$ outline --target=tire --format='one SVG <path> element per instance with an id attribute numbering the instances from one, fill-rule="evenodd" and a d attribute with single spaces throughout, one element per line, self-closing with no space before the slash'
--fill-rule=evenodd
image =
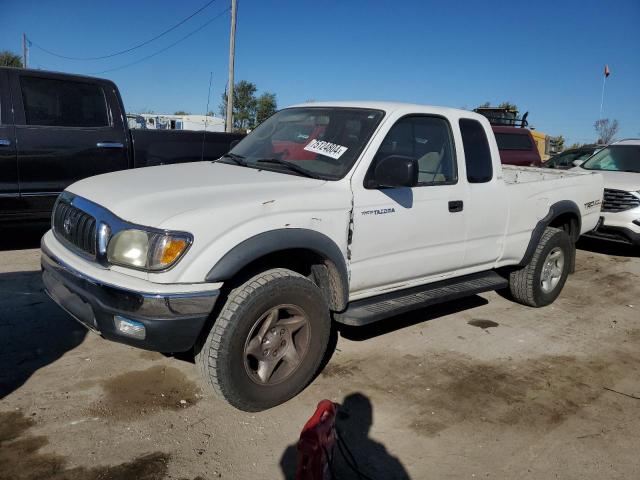
<path id="1" fill-rule="evenodd" d="M 246 411 L 260 411 L 280 404 L 295 396 L 312 380 L 322 361 L 330 338 L 331 324 L 329 309 L 320 289 L 309 279 L 288 269 L 272 269 L 256 275 L 237 288 L 231 291 L 211 329 L 196 349 L 196 362 L 204 379 L 213 389 L 216 394 L 238 409 Z"/>
<path id="2" fill-rule="evenodd" d="M 509 274 L 509 288 L 511 296 L 516 302 L 533 307 L 541 307 L 551 304 L 559 295 L 574 264 L 575 249 L 570 238 L 566 232 L 557 228 L 547 227 L 543 233 L 529 264 Z M 562 260 L 562 265 L 559 264 L 558 259 Z M 552 262 L 550 267 L 548 261 Z M 548 271 L 551 275 L 547 276 Z"/>

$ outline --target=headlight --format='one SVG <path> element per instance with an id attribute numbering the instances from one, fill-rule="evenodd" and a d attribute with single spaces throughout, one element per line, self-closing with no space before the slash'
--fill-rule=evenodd
<path id="1" fill-rule="evenodd" d="M 184 253 L 191 243 L 191 238 L 188 234 L 180 233 L 159 233 L 136 229 L 128 229 L 117 233 L 109 242 L 107 250 L 107 260 L 113 264 L 153 271 L 163 270 L 174 264 Z"/>

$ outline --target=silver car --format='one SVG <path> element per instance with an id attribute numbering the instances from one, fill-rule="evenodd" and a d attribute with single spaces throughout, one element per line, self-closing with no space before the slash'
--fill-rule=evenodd
<path id="1" fill-rule="evenodd" d="M 604 195 L 602 207 L 602 217 L 596 229 L 585 235 L 631 244 L 640 247 L 640 139 L 628 139 L 613 143 L 602 149 L 576 168 L 600 172 L 604 178 Z"/>

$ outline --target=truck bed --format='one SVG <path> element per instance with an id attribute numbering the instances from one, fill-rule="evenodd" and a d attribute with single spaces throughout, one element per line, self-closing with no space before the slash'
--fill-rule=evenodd
<path id="1" fill-rule="evenodd" d="M 500 265 L 509 264 L 520 260 L 528 244 L 536 224 L 548 214 L 551 206 L 569 200 L 578 208 L 581 218 L 580 235 L 594 229 L 600 216 L 600 201 L 603 195 L 602 178 L 599 174 L 552 169 L 510 166 L 503 166 L 503 178 L 508 198 L 509 211 L 504 253 Z"/>
<path id="2" fill-rule="evenodd" d="M 554 180 L 572 177 L 577 177 L 590 174 L 586 172 L 577 172 L 573 171 L 544 168 L 522 167 L 507 165 L 503 165 L 503 179 L 506 184 L 516 184 Z"/>
<path id="3" fill-rule="evenodd" d="M 134 167 L 141 167 L 206 160 L 213 160 L 218 158 L 229 151 L 230 142 L 240 140 L 246 135 L 238 133 L 206 132 L 200 131 L 172 130 L 154 130 L 132 129 L 131 134 L 134 152 Z"/>

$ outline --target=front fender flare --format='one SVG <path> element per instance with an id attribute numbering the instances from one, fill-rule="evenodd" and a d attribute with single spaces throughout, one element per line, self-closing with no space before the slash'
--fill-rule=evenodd
<path id="1" fill-rule="evenodd" d="M 211 269 L 206 276 L 206 282 L 223 282 L 232 278 L 243 268 L 259 258 L 269 254 L 291 249 L 305 249 L 313 251 L 333 264 L 340 278 L 340 285 L 338 294 L 343 306 L 348 302 L 348 293 L 349 277 L 345 257 L 339 247 L 331 238 L 317 231 L 298 228 L 288 228 L 268 231 L 249 238 L 238 244 L 225 254 Z"/>

